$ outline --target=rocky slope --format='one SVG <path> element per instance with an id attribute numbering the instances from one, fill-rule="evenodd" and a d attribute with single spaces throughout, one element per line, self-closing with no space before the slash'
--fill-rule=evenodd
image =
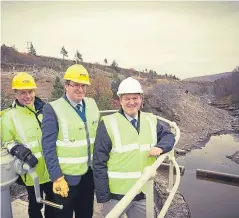
<path id="1" fill-rule="evenodd" d="M 191 150 L 200 147 L 204 145 L 211 135 L 218 134 L 224 132 L 228 132 L 233 131 L 231 123 L 234 119 L 234 118 L 228 114 L 228 112 L 211 106 L 200 100 L 199 96 L 192 95 L 191 93 L 187 93 L 183 90 L 178 88 L 178 84 L 174 82 L 170 82 L 166 84 L 160 82 L 147 90 L 145 97 L 144 111 L 149 111 L 155 114 L 166 118 L 177 123 L 180 128 L 181 132 L 181 136 L 177 147 L 182 149 Z"/>

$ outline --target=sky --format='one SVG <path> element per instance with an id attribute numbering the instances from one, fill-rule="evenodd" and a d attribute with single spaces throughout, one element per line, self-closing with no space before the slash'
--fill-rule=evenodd
<path id="1" fill-rule="evenodd" d="M 19 52 L 27 52 L 27 42 L 32 42 L 38 55 L 52 56 L 61 58 L 60 50 L 64 45 L 69 54 L 69 58 L 73 59 L 77 49 L 83 56 L 83 61 L 103 64 L 106 57 L 110 65 L 114 59 L 122 68 L 135 68 L 136 70 L 153 69 L 159 74 L 171 73 L 182 79 L 190 77 L 200 76 L 232 71 L 239 63 L 239 2 L 172 2 L 168 1 L 164 2 L 114 1 L 78 2 L 50 2 L 46 1 L 32 2 L 13 2 L 7 1 L 1 3 L 1 43 L 10 46 L 15 46 Z"/>

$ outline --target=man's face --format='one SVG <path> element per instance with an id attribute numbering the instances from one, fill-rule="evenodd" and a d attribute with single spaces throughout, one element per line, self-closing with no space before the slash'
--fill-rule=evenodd
<path id="1" fill-rule="evenodd" d="M 70 81 L 69 84 L 65 84 L 66 93 L 69 98 L 73 101 L 77 103 L 79 103 L 84 97 L 86 93 L 86 89 L 87 85 L 83 84 Z"/>
<path id="2" fill-rule="evenodd" d="M 131 117 L 135 117 L 137 114 L 142 104 L 142 96 L 139 94 L 122 94 L 124 95 L 120 96 L 120 103 L 122 107 L 124 112 Z"/>
<path id="3" fill-rule="evenodd" d="M 16 98 L 19 102 L 21 104 L 25 106 L 32 106 L 34 105 L 35 97 L 35 90 L 33 89 L 24 89 L 22 90 L 16 90 Z"/>

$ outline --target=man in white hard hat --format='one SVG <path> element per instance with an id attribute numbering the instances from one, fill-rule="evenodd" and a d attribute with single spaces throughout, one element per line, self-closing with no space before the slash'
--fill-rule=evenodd
<path id="1" fill-rule="evenodd" d="M 97 202 L 102 204 L 105 217 L 133 186 L 141 176 L 144 168 L 153 164 L 157 156 L 163 153 L 168 152 L 172 149 L 175 141 L 174 135 L 157 121 L 155 115 L 140 111 L 143 99 L 143 91 L 141 85 L 136 79 L 129 77 L 121 82 L 117 93 L 120 99 L 121 109 L 116 113 L 103 117 L 98 127 L 94 147 L 93 166 L 93 170 Z M 146 209 L 145 190 L 143 189 L 133 200 L 124 212 L 126 213 L 128 218 L 146 218 Z"/>

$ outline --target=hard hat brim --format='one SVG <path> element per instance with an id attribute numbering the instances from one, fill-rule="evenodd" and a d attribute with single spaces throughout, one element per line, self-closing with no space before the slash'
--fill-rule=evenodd
<path id="1" fill-rule="evenodd" d="M 35 89 L 38 87 L 36 86 L 29 86 L 25 87 L 12 87 L 12 89 L 20 90 L 27 89 Z"/>
<path id="2" fill-rule="evenodd" d="M 78 83 L 87 85 L 91 85 L 91 83 L 87 81 L 78 80 L 76 79 L 68 79 L 64 78 L 64 80 L 66 80 Z"/>
<path id="3" fill-rule="evenodd" d="M 117 92 L 118 97 L 119 96 L 125 94 L 141 94 L 142 96 L 143 92 L 144 91 L 140 92 L 126 92 L 128 93 L 124 92 Z"/>

